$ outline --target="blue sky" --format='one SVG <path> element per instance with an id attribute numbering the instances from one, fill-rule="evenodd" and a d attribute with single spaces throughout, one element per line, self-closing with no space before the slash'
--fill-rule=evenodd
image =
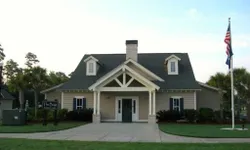
<path id="1" fill-rule="evenodd" d="M 75 69 L 84 54 L 88 53 L 125 53 L 125 40 L 132 39 L 137 39 L 139 42 L 139 53 L 164 52 L 184 52 L 188 53 L 192 64 L 196 79 L 205 82 L 209 79 L 209 77 L 219 71 L 227 73 L 228 69 L 225 63 L 226 58 L 224 38 L 228 24 L 228 17 L 231 17 L 232 35 L 232 44 L 234 55 L 234 67 L 244 67 L 250 70 L 250 28 L 250 1 L 246 0 L 212 0 L 208 1 L 202 0 L 113 0 L 25 0 L 21 1 L 15 0 L 0 0 L 0 42 L 4 49 L 7 56 L 5 61 L 11 58 L 23 66 L 25 60 L 24 57 L 26 53 L 31 52 L 36 53 L 41 63 L 39 64 L 49 70 L 62 71 L 68 74 Z"/>

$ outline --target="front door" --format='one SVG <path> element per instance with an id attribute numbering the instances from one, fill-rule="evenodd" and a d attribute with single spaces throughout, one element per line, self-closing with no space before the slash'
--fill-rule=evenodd
<path id="1" fill-rule="evenodd" d="M 122 99 L 122 121 L 125 122 L 132 122 L 132 99 Z"/>

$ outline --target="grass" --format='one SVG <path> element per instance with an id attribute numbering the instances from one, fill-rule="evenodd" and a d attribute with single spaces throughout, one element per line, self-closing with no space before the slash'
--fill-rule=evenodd
<path id="1" fill-rule="evenodd" d="M 30 124 L 23 126 L 6 126 L 0 125 L 0 133 L 28 133 L 41 132 L 45 132 L 54 131 L 63 130 L 79 126 L 84 124 L 86 123 L 80 122 L 59 122 L 57 126 L 54 126 L 53 123 L 50 123 L 46 125 L 48 126 L 43 126 L 42 123 Z"/>
<path id="2" fill-rule="evenodd" d="M 195 137 L 216 138 L 250 138 L 250 129 L 246 131 L 236 131 L 238 130 L 231 131 L 221 130 L 221 128 L 223 128 L 227 127 L 228 128 L 232 126 L 228 125 L 208 125 L 190 124 L 178 124 L 171 123 L 167 124 L 159 124 L 159 129 L 162 131 L 166 133 L 177 135 Z M 246 125 L 246 129 L 250 127 L 250 125 Z M 237 126 L 235 127 L 239 127 L 241 126 Z"/>
<path id="3" fill-rule="evenodd" d="M 250 144 L 250 143 L 242 143 L 216 144 L 197 144 L 191 143 L 185 144 L 175 143 L 177 144 L 171 143 L 132 143 L 126 142 L 122 143 L 118 142 L 92 142 L 70 141 L 66 141 L 46 140 L 42 140 L 20 139 L 0 139 L 0 150 L 2 149 L 7 150 L 12 150 L 16 149 L 21 150 L 35 150 L 33 149 L 40 150 L 74 150 L 72 149 L 79 150 L 81 149 L 86 150 L 150 150 L 204 150 L 249 150 Z"/>

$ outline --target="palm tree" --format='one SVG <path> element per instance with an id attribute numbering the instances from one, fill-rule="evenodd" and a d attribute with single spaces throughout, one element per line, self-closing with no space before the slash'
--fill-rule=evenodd
<path id="1" fill-rule="evenodd" d="M 23 70 L 24 69 L 19 68 L 19 69 L 16 74 L 12 75 L 7 82 L 7 84 L 9 88 L 10 91 L 15 92 L 19 92 L 19 97 L 20 109 L 23 109 L 24 107 L 24 89 L 25 89 L 27 85 L 25 79 L 25 74 Z"/>
<path id="2" fill-rule="evenodd" d="M 28 87 L 34 91 L 35 107 L 35 119 L 37 116 L 37 111 L 38 99 L 38 95 L 40 91 L 47 87 L 48 81 L 47 71 L 46 69 L 39 66 L 37 66 L 25 70 L 25 71 L 27 75 L 26 77 L 28 81 Z"/>

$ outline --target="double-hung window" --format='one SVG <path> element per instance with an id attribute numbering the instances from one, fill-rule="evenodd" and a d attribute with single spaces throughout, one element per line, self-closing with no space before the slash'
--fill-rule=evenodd
<path id="1" fill-rule="evenodd" d="M 170 65 L 170 69 L 172 73 L 175 73 L 176 71 L 175 63 L 177 63 L 173 61 L 169 63 L 172 63 Z"/>
<path id="2" fill-rule="evenodd" d="M 180 98 L 173 98 L 173 110 L 180 111 Z"/>
<path id="3" fill-rule="evenodd" d="M 86 98 L 82 97 L 75 97 L 73 100 L 73 110 L 78 110 L 87 108 L 86 107 Z"/>

